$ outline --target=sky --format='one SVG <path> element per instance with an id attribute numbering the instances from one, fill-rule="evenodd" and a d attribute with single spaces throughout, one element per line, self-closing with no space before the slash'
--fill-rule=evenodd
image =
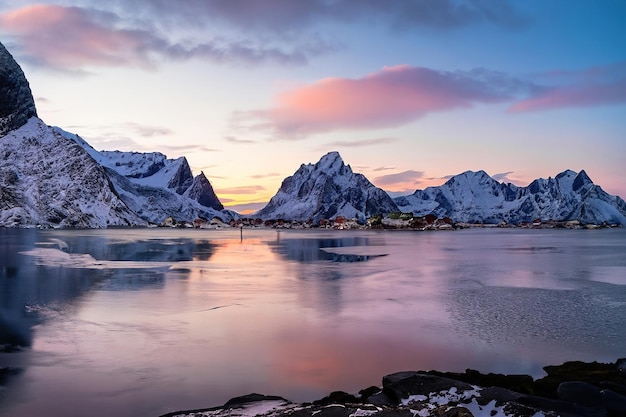
<path id="1" fill-rule="evenodd" d="M 259 209 L 275 194 L 284 178 L 293 174 L 302 163 L 315 163 L 329 151 L 339 151 L 345 163 L 394 196 L 444 183 L 451 175 L 482 169 L 497 180 L 527 186 L 533 179 L 553 177 L 566 169 L 583 170 L 610 194 L 626 196 L 626 0 L 531 0 L 523 1 L 487 0 L 159 0 L 108 1 L 72 0 L 38 1 L 17 0 L 0 2 L 0 39 L 22 67 L 30 83 L 40 117 L 47 123 L 80 135 L 96 149 L 164 153 L 170 158 L 186 157 L 195 175 L 204 172 L 224 205 L 241 212 Z"/>

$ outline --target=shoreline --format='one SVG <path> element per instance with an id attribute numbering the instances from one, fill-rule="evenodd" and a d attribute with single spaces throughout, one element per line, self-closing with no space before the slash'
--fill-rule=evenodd
<path id="1" fill-rule="evenodd" d="M 337 390 L 316 401 L 296 404 L 280 396 L 253 393 L 231 399 L 223 405 L 201 409 L 174 411 L 159 417 L 288 417 L 454 417 L 502 416 L 507 417 L 626 417 L 626 358 L 621 358 L 612 363 L 570 361 L 560 365 L 543 367 L 547 375 L 538 379 L 525 375 L 484 374 L 478 371 L 469 369 L 462 373 L 431 371 L 406 371 L 383 376 L 381 385 L 364 388 L 356 395 Z"/>

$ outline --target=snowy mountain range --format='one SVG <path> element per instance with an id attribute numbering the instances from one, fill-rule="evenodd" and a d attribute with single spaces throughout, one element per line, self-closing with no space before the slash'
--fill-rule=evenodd
<path id="1" fill-rule="evenodd" d="M 316 224 L 322 219 L 331 219 L 341 216 L 351 219 L 355 218 L 360 222 L 364 223 L 368 217 L 380 213 L 387 213 L 397 211 L 397 206 L 386 192 L 376 187 L 364 175 L 354 173 L 349 165 L 345 165 L 338 152 L 330 152 L 324 156 L 315 164 L 303 164 L 294 174 L 283 181 L 279 190 L 264 208 L 257 212 L 256 216 L 266 219 L 277 219 L 306 221 L 311 220 Z"/>
<path id="2" fill-rule="evenodd" d="M 577 220 L 584 224 L 619 224 L 626 225 L 626 203 L 621 198 L 610 195 L 593 183 L 584 170 L 577 173 L 569 169 L 552 178 L 534 180 L 528 187 L 519 187 L 509 183 L 499 183 L 483 171 L 474 172 L 468 171 L 452 177 L 443 185 L 415 191 L 412 195 L 393 199 L 402 212 L 411 212 L 417 216 L 433 214 L 439 217 L 449 217 L 458 222 L 493 224 L 503 222 L 514 224 L 532 222 L 536 219 L 562 221 Z"/>
<path id="3" fill-rule="evenodd" d="M 0 191 L 0 227 L 73 227 L 96 228 L 118 226 L 145 226 L 149 223 L 160 223 L 171 216 L 180 221 L 191 222 L 198 218 L 228 220 L 237 214 L 224 209 L 206 176 L 202 173 L 194 177 L 185 157 L 169 160 L 162 153 L 112 152 L 98 152 L 79 136 L 47 125 L 38 118 L 28 83 L 21 69 L 7 50 L 0 44 Z"/>
<path id="4" fill-rule="evenodd" d="M 146 226 L 150 223 L 162 223 L 168 216 L 189 223 L 199 218 L 209 220 L 218 216 L 223 222 L 239 217 L 237 213 L 225 210 L 203 172 L 194 177 L 186 158 L 170 159 L 158 152 L 146 153 L 110 151 L 97 151 L 79 136 L 47 125 L 38 118 L 29 85 L 21 69 L 0 42 L 0 227 L 66 227 L 97 228 L 119 226 Z M 337 152 L 330 152 L 314 164 L 304 164 L 291 176 L 285 179 L 278 191 L 265 207 L 251 216 L 267 220 L 276 219 L 318 222 L 322 219 L 334 219 L 340 216 L 364 223 L 370 216 L 395 212 L 410 212 L 417 216 L 433 215 L 467 223 L 525 223 L 536 219 L 562 221 L 576 220 L 586 224 L 626 224 L 626 203 L 620 198 L 608 194 L 592 182 L 585 172 L 564 171 L 553 178 L 535 180 L 527 187 L 499 183 L 484 172 L 466 172 L 453 177 L 441 186 L 418 190 L 410 195 L 393 199 L 383 190 L 376 187 L 362 174 L 354 173 Z"/>

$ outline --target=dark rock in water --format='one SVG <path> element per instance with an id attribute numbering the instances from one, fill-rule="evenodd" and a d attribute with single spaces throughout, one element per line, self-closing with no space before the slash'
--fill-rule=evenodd
<path id="1" fill-rule="evenodd" d="M 468 369 L 463 373 L 458 373 L 431 371 L 427 373 L 453 379 L 484 387 L 496 387 L 505 388 L 523 394 L 533 394 L 533 378 L 528 375 L 509 375 L 489 373 L 483 374 L 476 370 Z"/>
<path id="2" fill-rule="evenodd" d="M 522 396 L 515 402 L 510 404 L 520 404 L 536 410 L 550 411 L 562 417 L 606 417 L 606 411 L 603 407 L 597 408 L 585 407 L 569 402 L 542 397 L 534 396 Z M 531 416 L 535 414 L 533 413 L 528 415 Z"/>
<path id="3" fill-rule="evenodd" d="M 313 404 L 318 405 L 343 404 L 354 404 L 362 402 L 354 396 L 345 392 L 341 391 L 335 391 L 327 396 L 319 400 L 313 402 Z"/>
<path id="4" fill-rule="evenodd" d="M 592 362 L 588 363 L 579 361 L 566 362 L 561 365 L 543 367 L 548 375 L 546 377 L 536 380 L 534 386 L 534 394 L 537 395 L 552 398 L 557 398 L 557 389 L 560 383 L 568 381 L 583 381 L 598 386 L 609 388 L 615 391 L 621 392 L 620 387 L 626 388 L 626 378 L 620 374 L 619 365 L 623 359 L 619 359 L 616 363 L 606 363 Z M 616 384 L 608 386 L 606 384 Z"/>
<path id="5" fill-rule="evenodd" d="M 26 124 L 29 118 L 37 115 L 35 104 L 28 82 L 21 68 L 4 46 L 0 42 L 0 137 Z"/>
<path id="6" fill-rule="evenodd" d="M 396 405 L 396 402 L 385 393 L 381 391 L 368 397 L 364 400 L 368 403 L 371 404 L 378 406 L 392 406 Z"/>
<path id="7" fill-rule="evenodd" d="M 607 415 L 610 417 L 621 417 L 626 416 L 626 396 L 622 395 L 610 390 L 606 389 L 601 391 L 607 411 Z"/>
<path id="8" fill-rule="evenodd" d="M 558 399 L 588 407 L 596 407 L 604 405 L 604 400 L 599 388 L 589 383 L 578 381 L 567 381 L 569 382 L 564 382 L 559 385 L 557 391 Z"/>
<path id="9" fill-rule="evenodd" d="M 513 401 L 517 401 L 523 395 L 518 392 L 512 391 L 508 389 L 495 386 L 482 389 L 480 393 L 480 397 L 477 399 L 477 403 L 482 406 L 486 405 L 492 401 L 496 400 L 496 405 L 500 405 L 509 402 Z"/>
<path id="10" fill-rule="evenodd" d="M 506 385 L 518 385 L 528 391 L 534 390 L 530 377 L 519 375 L 484 374 L 469 370 L 462 374 L 426 372 L 416 371 L 399 372 L 383 377 L 382 390 L 378 387 L 370 387 L 359 391 L 360 398 L 344 392 L 337 391 L 318 401 L 302 404 L 293 404 L 280 397 L 270 397 L 254 394 L 229 400 L 225 406 L 205 410 L 207 414 L 198 414 L 199 410 L 169 414 L 168 416 L 193 417 L 199 415 L 209 415 L 215 417 L 242 417 L 255 415 L 261 417 L 356 417 L 471 417 L 504 415 L 512 417 L 626 417 L 626 396 L 605 388 L 601 392 L 599 386 L 609 385 L 626 388 L 624 378 L 619 374 L 617 364 L 569 362 L 562 365 L 546 368 L 553 379 L 551 383 L 565 376 L 578 375 L 582 380 L 568 380 L 559 382 L 552 398 L 522 393 L 498 386 L 486 387 L 447 376 L 456 375 L 467 380 L 495 382 L 499 381 Z M 476 416 L 470 410 L 478 410 Z"/>
<path id="11" fill-rule="evenodd" d="M 398 403 L 412 395 L 423 395 L 427 396 L 431 393 L 449 390 L 453 387 L 463 391 L 474 389 L 471 385 L 460 381 L 419 372 L 409 372 L 400 372 L 388 375 L 383 378 L 383 390 L 387 395 Z"/>
<path id="12" fill-rule="evenodd" d="M 620 358 L 616 363 L 616 365 L 621 376 L 626 377 L 626 358 Z"/>
<path id="13" fill-rule="evenodd" d="M 367 398 L 373 395 L 377 394 L 381 392 L 380 388 L 376 386 L 370 386 L 370 387 L 363 389 L 359 391 L 359 395 L 360 395 L 362 400 Z"/>
<path id="14" fill-rule="evenodd" d="M 234 408 L 242 406 L 249 403 L 263 401 L 283 401 L 288 402 L 287 400 L 279 396 L 270 396 L 256 393 L 252 393 L 246 395 L 233 398 L 229 400 L 224 404 L 223 408 Z"/>

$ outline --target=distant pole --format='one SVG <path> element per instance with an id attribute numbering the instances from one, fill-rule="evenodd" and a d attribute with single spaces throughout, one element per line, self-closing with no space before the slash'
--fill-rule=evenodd
<path id="1" fill-rule="evenodd" d="M 240 225 L 240 242 L 244 241 L 243 240 L 243 225 L 244 224 Z"/>

